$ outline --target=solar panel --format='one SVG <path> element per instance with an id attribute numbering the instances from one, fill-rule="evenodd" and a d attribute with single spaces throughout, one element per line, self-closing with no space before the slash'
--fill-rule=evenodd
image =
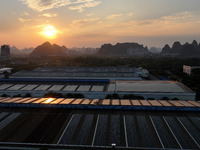
<path id="1" fill-rule="evenodd" d="M 65 91 L 75 91 L 78 86 L 79 85 L 68 85 L 62 90 Z"/>
<path id="2" fill-rule="evenodd" d="M 131 105 L 130 100 L 120 100 L 121 104 L 122 105 L 126 105 L 130 106 Z"/>
<path id="3" fill-rule="evenodd" d="M 71 104 L 78 105 L 76 104 L 80 104 L 83 99 L 75 99 Z"/>
<path id="4" fill-rule="evenodd" d="M 14 84 L 4 84 L 0 86 L 0 90 L 4 90 L 12 86 Z"/>
<path id="5" fill-rule="evenodd" d="M 83 105 L 87 105 L 92 101 L 89 99 L 84 99 L 81 104 Z"/>
<path id="6" fill-rule="evenodd" d="M 18 84 L 16 85 L 15 85 L 7 89 L 8 90 L 14 90 L 12 91 L 17 90 L 18 90 L 26 85 L 22 84 Z"/>
<path id="7" fill-rule="evenodd" d="M 64 98 L 59 98 L 57 99 L 50 103 L 53 104 L 58 104 L 64 100 Z"/>
<path id="8" fill-rule="evenodd" d="M 96 105 L 99 101 L 99 99 L 93 99 L 90 104 L 91 105 Z"/>
<path id="9" fill-rule="evenodd" d="M 185 106 L 176 101 L 170 101 L 172 100 L 168 101 L 175 106 L 182 107 L 183 107 Z"/>
<path id="10" fill-rule="evenodd" d="M 89 91 L 91 87 L 91 85 L 80 85 L 78 89 L 76 90 L 81 92 L 82 91 Z"/>
<path id="11" fill-rule="evenodd" d="M 172 106 L 171 104 L 166 101 L 162 100 L 159 101 L 162 105 L 167 107 Z"/>
<path id="12" fill-rule="evenodd" d="M 140 100 L 131 100 L 132 104 L 135 106 L 141 106 L 140 102 L 138 101 Z"/>
<path id="13" fill-rule="evenodd" d="M 37 100 L 39 98 L 33 98 L 29 99 L 25 101 L 21 102 L 24 103 L 30 103 Z"/>
<path id="14" fill-rule="evenodd" d="M 151 106 L 151 104 L 146 100 L 140 100 L 140 103 L 144 106 Z"/>
<path id="15" fill-rule="evenodd" d="M 120 103 L 119 99 L 113 99 L 112 101 L 112 105 L 120 105 Z"/>
<path id="16" fill-rule="evenodd" d="M 39 85 L 27 85 L 21 89 L 19 90 L 30 91 L 37 87 Z"/>
<path id="17" fill-rule="evenodd" d="M 49 98 L 41 98 L 37 100 L 31 103 L 37 104 L 47 100 Z"/>
<path id="18" fill-rule="evenodd" d="M 104 99 L 102 103 L 102 105 L 110 105 L 110 101 L 112 100 L 109 99 Z"/>
<path id="19" fill-rule="evenodd" d="M 59 103 L 62 104 L 69 104 L 75 99 L 66 99 L 61 102 Z"/>
<path id="20" fill-rule="evenodd" d="M 65 86 L 63 85 L 53 85 L 52 87 L 47 90 L 51 91 L 59 91 Z"/>
<path id="21" fill-rule="evenodd" d="M 161 106 L 163 105 L 156 100 L 148 100 L 149 103 L 153 106 Z"/>
<path id="22" fill-rule="evenodd" d="M 47 90 L 50 86 L 51 88 L 51 85 L 41 85 L 39 86 L 35 89 L 33 90 L 43 91 Z"/>

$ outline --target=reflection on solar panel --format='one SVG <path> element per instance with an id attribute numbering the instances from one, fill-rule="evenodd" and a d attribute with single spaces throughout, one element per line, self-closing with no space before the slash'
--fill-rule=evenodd
<path id="1" fill-rule="evenodd" d="M 93 99 L 90 104 L 93 105 L 97 104 L 99 101 L 99 99 Z"/>
<path id="2" fill-rule="evenodd" d="M 131 100 L 132 104 L 136 106 L 141 106 L 140 102 L 138 101 L 140 100 Z"/>
<path id="3" fill-rule="evenodd" d="M 166 101 L 162 100 L 158 101 L 164 106 L 173 106 L 171 104 Z"/>
<path id="4" fill-rule="evenodd" d="M 40 103 L 47 100 L 49 98 L 42 98 L 40 99 L 39 99 L 31 103 Z"/>
<path id="5" fill-rule="evenodd" d="M 29 98 L 24 98 L 20 99 L 14 102 L 15 103 L 20 103 L 24 101 L 31 99 Z"/>
<path id="6" fill-rule="evenodd" d="M 88 99 L 84 99 L 81 104 L 83 105 L 87 105 L 92 101 Z"/>
<path id="7" fill-rule="evenodd" d="M 130 100 L 121 100 L 121 105 L 125 105 L 130 106 L 131 105 Z"/>
<path id="8" fill-rule="evenodd" d="M 102 103 L 102 105 L 110 105 L 110 101 L 112 100 L 109 99 L 104 99 Z"/>
<path id="9" fill-rule="evenodd" d="M 146 100 L 140 100 L 140 103 L 145 106 L 151 106 L 151 104 Z"/>
<path id="10" fill-rule="evenodd" d="M 182 107 L 183 105 L 176 101 L 170 101 L 172 100 L 168 101 L 173 104 L 175 106 L 177 106 Z"/>
<path id="11" fill-rule="evenodd" d="M 27 100 L 22 103 L 30 103 L 37 100 L 39 98 L 33 98 L 28 100 Z"/>
<path id="12" fill-rule="evenodd" d="M 162 104 L 161 104 L 156 100 L 149 100 L 148 102 L 153 106 L 162 106 Z"/>
<path id="13" fill-rule="evenodd" d="M 71 104 L 77 105 L 75 104 L 80 104 L 83 99 L 78 99 L 74 100 Z"/>
<path id="14" fill-rule="evenodd" d="M 59 104 L 69 104 L 75 99 L 66 99 L 64 100 Z"/>
<path id="15" fill-rule="evenodd" d="M 58 104 L 64 100 L 64 98 L 59 98 L 57 99 L 50 103 L 53 104 Z"/>
<path id="16" fill-rule="evenodd" d="M 112 105 L 120 105 L 120 103 L 118 99 L 113 99 L 112 101 Z"/>
<path id="17" fill-rule="evenodd" d="M 46 104 L 48 104 L 54 101 L 56 99 L 54 98 L 47 98 L 46 100 L 41 103 Z"/>

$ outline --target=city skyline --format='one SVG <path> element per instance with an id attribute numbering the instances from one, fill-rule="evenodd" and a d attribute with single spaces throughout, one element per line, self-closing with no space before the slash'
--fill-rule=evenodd
<path id="1" fill-rule="evenodd" d="M 69 47 L 99 47 L 105 43 L 109 43 L 114 44 L 118 42 L 137 42 L 149 47 L 155 46 L 161 48 L 166 44 L 172 45 L 174 41 L 180 41 L 182 44 L 186 42 L 190 43 L 194 40 L 200 41 L 200 12 L 199 8 L 200 2 L 199 0 L 173 0 L 154 0 L 148 1 L 142 0 L 138 1 L 134 0 L 75 0 L 51 0 L 47 1 L 43 0 L 18 0 L 14 1 L 0 1 L 0 8 L 1 12 L 0 17 L 0 45 L 7 44 L 20 48 L 29 47 L 35 47 L 46 41 Z"/>

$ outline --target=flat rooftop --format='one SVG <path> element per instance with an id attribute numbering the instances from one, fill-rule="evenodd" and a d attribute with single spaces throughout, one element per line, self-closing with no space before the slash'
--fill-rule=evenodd
<path id="1" fill-rule="evenodd" d="M 137 72 L 138 72 L 137 68 L 133 67 L 43 67 L 30 71 L 20 71 L 10 76 L 10 78 L 85 78 L 89 79 L 94 78 L 101 78 L 105 79 L 110 78 L 118 79 L 129 78 L 133 80 L 141 80 L 141 78 L 139 78 Z"/>
<path id="2" fill-rule="evenodd" d="M 150 92 L 163 93 L 183 93 L 187 92 L 189 93 L 193 93 L 193 91 L 186 87 L 186 86 L 179 82 L 173 81 L 117 81 L 116 83 L 117 91 L 121 91 L 140 92 L 147 92 L 152 93 Z M 109 85 L 108 91 L 113 91 L 114 87 L 115 87 L 115 83 Z"/>

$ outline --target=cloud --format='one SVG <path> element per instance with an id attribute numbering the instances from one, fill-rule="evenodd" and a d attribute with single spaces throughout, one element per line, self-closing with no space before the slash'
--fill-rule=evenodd
<path id="1" fill-rule="evenodd" d="M 27 12 L 22 13 L 26 16 L 27 16 L 31 15 Z"/>
<path id="2" fill-rule="evenodd" d="M 108 16 L 104 19 L 110 20 L 114 19 L 118 17 L 122 16 L 122 14 L 113 14 Z"/>
<path id="3" fill-rule="evenodd" d="M 63 6 L 67 6 L 70 8 L 68 9 L 74 10 L 78 10 L 80 12 L 84 11 L 85 7 L 86 8 L 94 7 L 100 4 L 102 2 L 99 0 L 100 1 L 92 0 L 19 0 L 21 1 L 30 8 L 36 11 L 42 12 L 42 11 L 54 8 L 58 8 Z M 75 6 L 70 6 L 73 5 Z"/>
<path id="4" fill-rule="evenodd" d="M 86 9 L 84 8 L 89 8 L 94 7 L 100 4 L 102 2 L 100 1 L 90 1 L 92 2 L 87 2 L 83 4 L 75 6 L 72 6 L 68 8 L 71 10 L 79 10 L 77 11 L 82 12 Z"/>
<path id="5" fill-rule="evenodd" d="M 58 15 L 55 13 L 53 14 L 49 13 L 45 13 L 39 16 L 41 16 L 51 18 L 52 17 L 56 17 Z"/>
<path id="6" fill-rule="evenodd" d="M 96 22 L 100 20 L 99 18 L 92 18 L 88 19 L 84 19 L 74 20 L 73 21 L 71 25 L 72 27 L 77 26 L 75 27 L 80 26 L 91 23 Z"/>
<path id="7" fill-rule="evenodd" d="M 27 22 L 32 20 L 30 19 L 18 18 L 18 21 L 22 23 Z"/>
<path id="8" fill-rule="evenodd" d="M 172 15 L 162 17 L 161 19 L 168 20 L 181 20 L 189 18 L 192 18 L 194 16 L 191 12 L 187 11 L 183 11 L 183 12 L 176 13 L 170 14 Z"/>

